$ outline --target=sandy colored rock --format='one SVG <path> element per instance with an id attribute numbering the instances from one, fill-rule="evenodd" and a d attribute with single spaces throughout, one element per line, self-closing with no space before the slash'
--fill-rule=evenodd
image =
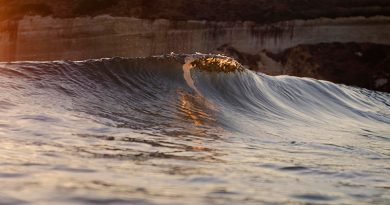
<path id="1" fill-rule="evenodd" d="M 81 60 L 86 59 L 118 56 L 131 57 L 142 57 L 165 54 L 173 52 L 178 53 L 192 53 L 197 52 L 210 53 L 225 45 L 233 47 L 242 52 L 257 54 L 263 50 L 277 53 L 294 46 L 301 44 L 311 44 L 335 42 L 368 42 L 382 44 L 390 44 L 390 17 L 376 17 L 366 18 L 362 17 L 329 19 L 318 19 L 305 21 L 299 20 L 282 22 L 266 25 L 262 25 L 251 22 L 223 22 L 189 21 L 150 20 L 123 17 L 99 16 L 93 18 L 89 17 L 71 18 L 66 19 L 34 16 L 35 17 L 26 17 L 18 21 L 4 21 L 0 23 L 0 61 L 31 60 Z"/>

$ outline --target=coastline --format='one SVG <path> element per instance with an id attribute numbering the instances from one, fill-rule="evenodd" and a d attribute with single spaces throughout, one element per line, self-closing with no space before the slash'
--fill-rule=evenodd
<path id="1" fill-rule="evenodd" d="M 264 50 L 271 52 L 281 52 L 286 49 L 302 44 L 313 44 L 339 42 L 344 43 L 349 42 L 385 44 L 390 44 L 390 38 L 386 36 L 390 31 L 390 17 L 356 17 L 348 18 L 304 20 L 289 21 L 263 25 L 248 21 L 242 22 L 175 21 L 171 21 L 163 19 L 155 20 L 148 20 L 125 17 L 113 17 L 105 15 L 96 17 L 83 17 L 63 19 L 37 16 L 26 17 L 19 21 L 8 21 L 0 23 L 0 51 L 0 61 L 43 60 L 80 60 L 96 58 L 121 56 L 126 57 L 142 57 L 172 53 L 193 53 L 197 52 L 212 53 L 222 46 L 228 45 L 246 53 L 257 54 Z"/>
<path id="2" fill-rule="evenodd" d="M 270 75 L 290 75 L 320 79 L 377 90 L 389 92 L 390 78 L 390 72 L 374 63 L 369 59 L 361 58 L 352 53 L 367 50 L 364 45 L 370 44 L 370 52 L 381 52 L 387 55 L 390 42 L 390 17 L 381 16 L 371 17 L 347 17 L 333 19 L 323 18 L 308 20 L 297 20 L 287 21 L 270 24 L 260 24 L 249 21 L 221 22 L 189 20 L 185 21 L 173 21 L 164 19 L 152 20 L 127 17 L 114 17 L 106 15 L 92 17 L 60 18 L 33 16 L 27 16 L 20 20 L 12 20 L 0 22 L 0 61 L 44 61 L 67 60 L 83 60 L 100 58 L 121 57 L 133 58 L 160 55 L 171 53 L 209 53 L 224 54 L 235 58 L 241 63 L 251 69 Z M 288 64 L 286 58 L 275 57 L 295 48 L 309 44 L 311 49 L 307 50 L 293 49 L 296 57 L 291 57 Z M 340 54 L 340 59 L 330 65 L 323 63 L 331 61 L 334 56 L 322 53 L 316 54 L 315 49 L 332 48 L 329 52 Z M 340 77 L 351 71 L 350 66 L 358 66 L 360 70 L 357 79 L 349 76 Z M 316 56 L 304 60 L 294 59 L 300 56 Z M 334 75 L 322 74 L 328 70 L 335 70 Z M 377 60 L 381 62 L 387 62 L 386 58 Z M 349 59 L 349 63 L 345 64 L 343 59 Z M 344 46 L 330 46 L 334 44 L 341 44 Z M 353 49 L 357 46 L 363 49 Z"/>

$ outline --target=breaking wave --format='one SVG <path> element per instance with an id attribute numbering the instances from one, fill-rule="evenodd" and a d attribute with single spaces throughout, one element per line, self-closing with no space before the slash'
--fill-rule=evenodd
<path id="1" fill-rule="evenodd" d="M 266 195 L 252 195 L 250 178 L 264 171 L 253 171 L 260 167 L 281 172 L 292 171 L 304 180 L 310 176 L 300 176 L 300 172 L 311 172 L 310 183 L 316 176 L 329 174 L 338 182 L 343 181 L 343 176 L 334 176 L 339 165 L 345 163 L 352 155 L 361 159 L 364 164 L 359 168 L 351 165 L 345 168 L 349 174 L 364 173 L 380 168 L 380 161 L 389 158 L 388 146 L 390 139 L 390 94 L 350 87 L 312 79 L 283 76 L 273 77 L 247 70 L 233 59 L 216 55 L 193 54 L 189 55 L 172 55 L 144 58 L 116 58 L 80 61 L 28 62 L 0 63 L 0 135 L 5 143 L 13 145 L 23 143 L 35 148 L 42 145 L 56 147 L 59 156 L 57 168 L 67 166 L 64 160 L 70 156 L 77 157 L 81 163 L 85 157 L 95 159 L 126 159 L 132 161 L 139 159 L 166 159 L 208 162 L 210 167 L 214 163 L 222 163 L 224 168 L 211 168 L 214 178 L 205 178 L 206 182 L 225 181 L 223 190 L 235 190 L 241 196 L 263 201 L 269 201 Z M 304 193 L 296 193 L 296 189 L 273 194 L 281 196 L 273 199 L 305 201 L 329 201 L 337 204 L 355 200 L 360 202 L 360 198 L 349 195 L 348 189 L 360 189 L 356 187 L 327 189 L 320 193 L 311 193 L 313 184 L 303 186 Z M 151 177 L 157 181 L 156 191 L 143 183 L 146 178 L 140 170 L 134 170 L 142 189 L 148 189 L 143 198 L 148 198 L 166 185 L 160 177 Z M 364 184 L 361 190 L 370 189 L 375 193 L 385 191 L 377 187 L 374 178 L 363 177 L 355 183 Z M 175 192 L 182 198 L 191 197 L 185 192 L 196 186 L 189 182 Z M 109 174 L 108 169 L 102 169 L 97 161 L 88 165 L 89 169 Z M 240 173 L 232 164 L 239 164 L 245 171 L 241 179 L 236 178 Z M 326 155 L 332 153 L 333 160 L 325 159 L 323 164 L 314 161 Z M 387 180 L 388 169 L 380 174 L 381 180 Z M 204 196 L 214 192 L 205 189 L 197 193 Z M 17 157 L 23 163 L 25 151 L 20 151 Z M 337 186 L 324 180 L 325 187 Z M 118 190 L 120 185 L 111 185 L 110 190 Z M 276 173 L 269 180 L 280 181 Z M 95 145 L 102 140 L 113 144 Z M 199 165 L 194 165 L 200 173 L 205 170 Z M 159 196 L 171 201 L 170 194 Z M 182 173 L 179 169 L 176 173 L 181 176 L 190 176 Z M 223 194 L 217 195 L 222 199 L 230 199 Z M 11 184 L 4 184 L 5 188 L 12 190 Z M 239 198 L 227 203 L 243 202 Z M 253 161 L 256 155 L 264 158 Z M 343 194 L 331 195 L 336 190 Z M 109 162 L 113 168 L 120 165 Z M 107 176 L 108 181 L 115 181 L 112 177 Z M 290 165 L 288 159 L 298 164 Z"/>

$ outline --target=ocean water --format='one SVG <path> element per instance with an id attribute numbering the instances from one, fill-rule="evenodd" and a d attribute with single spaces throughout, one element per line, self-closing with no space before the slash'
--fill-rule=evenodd
<path id="1" fill-rule="evenodd" d="M 224 56 L 196 55 L 174 55 L 135 59 L 117 58 L 80 61 L 30 62 L 0 63 L 0 204 L 14 205 L 25 204 L 390 204 L 390 94 L 377 92 L 311 79 L 286 76 L 273 77 L 248 70 L 234 63 L 235 70 L 223 70 L 225 63 L 234 61 Z M 206 61 L 202 65 L 190 63 L 196 59 L 214 59 L 218 63 Z"/>

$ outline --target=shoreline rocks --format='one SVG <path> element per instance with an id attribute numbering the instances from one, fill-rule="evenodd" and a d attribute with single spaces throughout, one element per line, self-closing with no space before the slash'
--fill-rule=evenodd
<path id="1" fill-rule="evenodd" d="M 251 69 L 270 75 L 289 75 L 301 77 L 308 77 L 323 80 L 380 91 L 386 92 L 390 92 L 390 45 L 386 45 L 367 43 L 319 43 L 321 44 L 303 45 L 299 45 L 285 50 L 279 53 L 273 53 L 265 51 L 255 55 L 240 52 L 233 48 L 224 48 L 223 53 L 229 56 L 235 57 L 241 63 Z"/>

